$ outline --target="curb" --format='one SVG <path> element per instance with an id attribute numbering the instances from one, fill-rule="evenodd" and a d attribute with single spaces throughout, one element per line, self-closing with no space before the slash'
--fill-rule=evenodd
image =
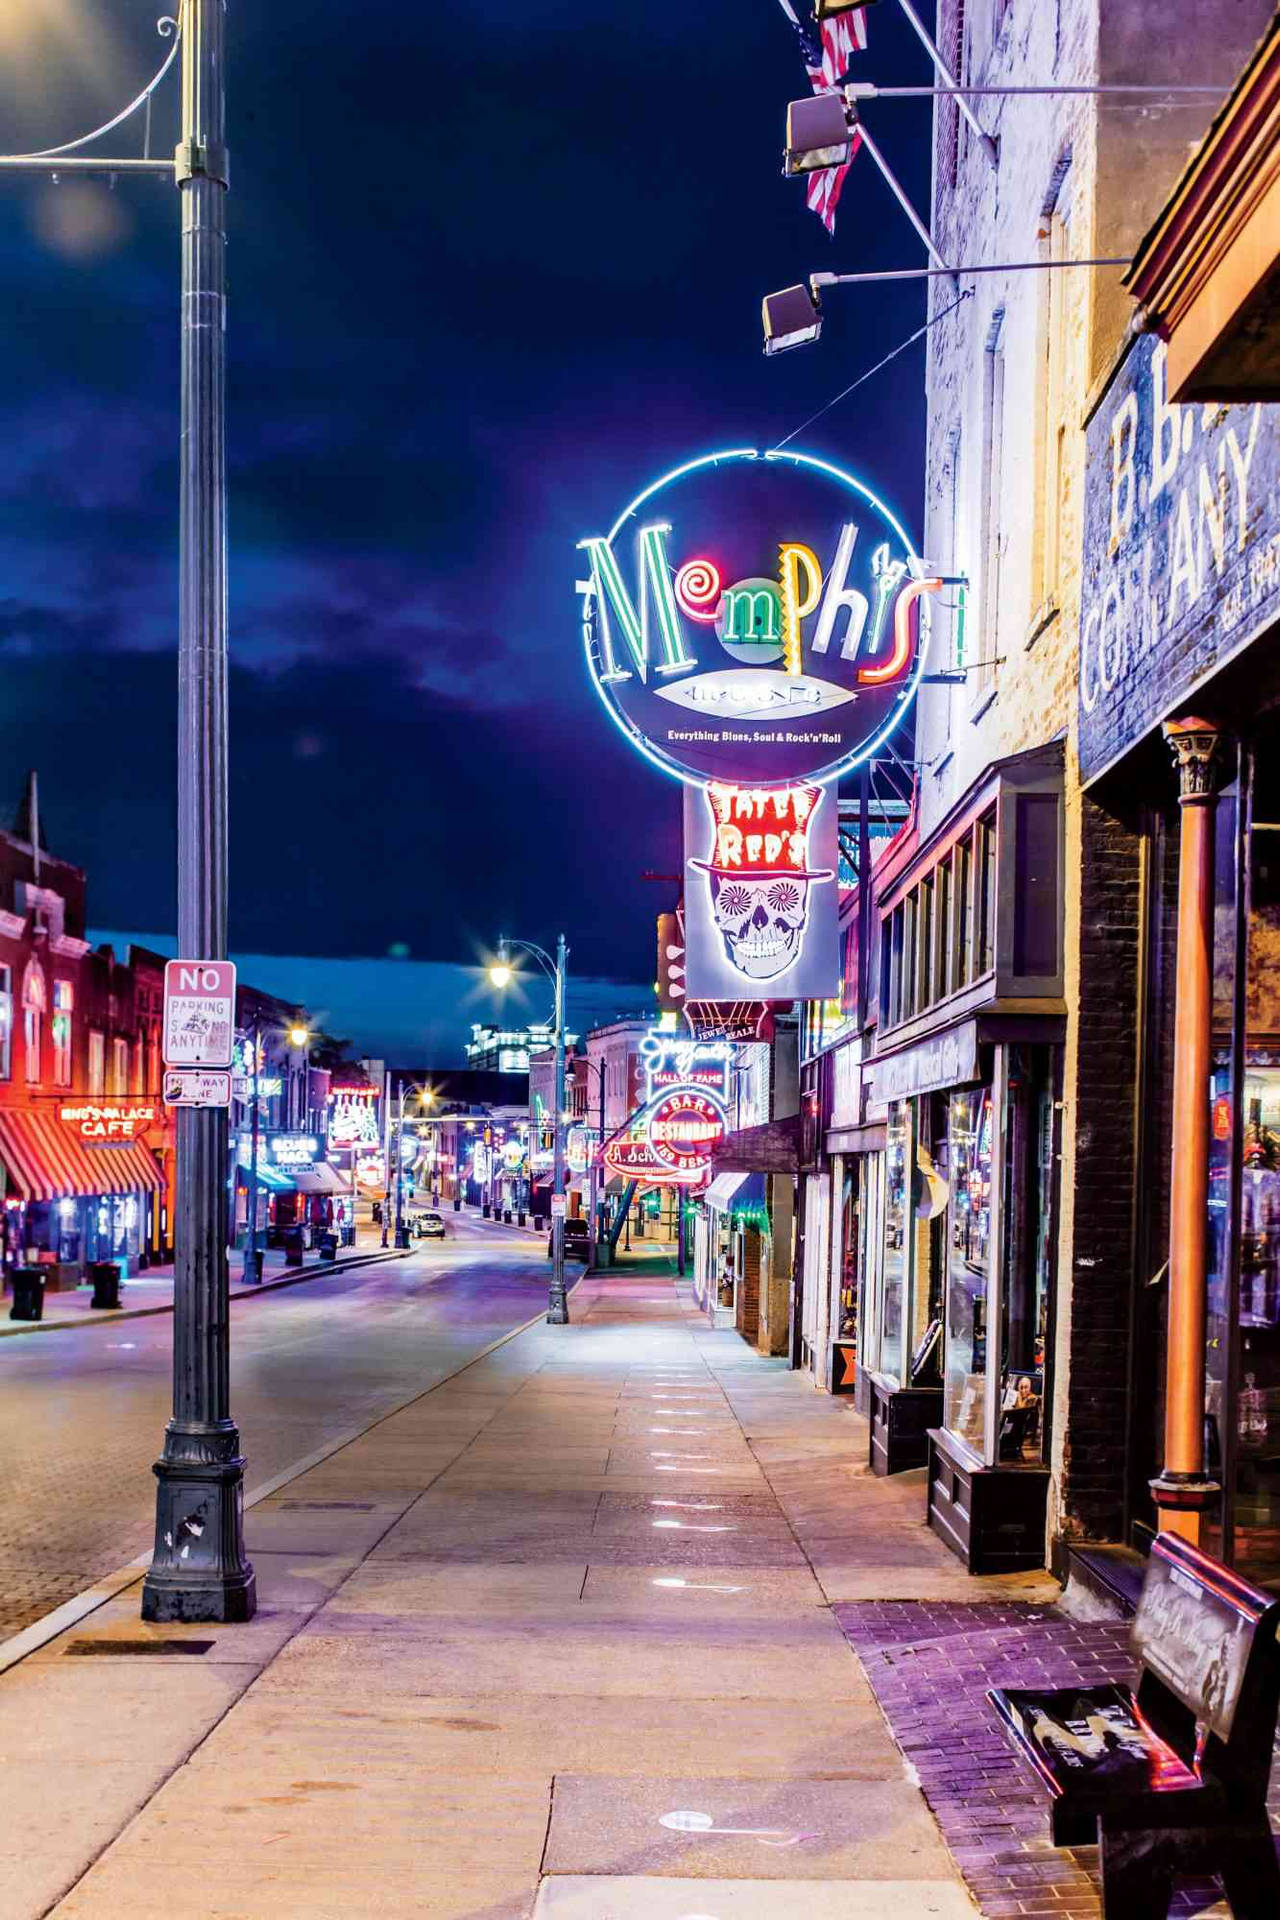
<path id="1" fill-rule="evenodd" d="M 0 1676 L 138 1582 L 153 1558 L 149 1550 L 111 1574 L 100 1577 L 92 1585 L 4 1641 L 0 1641 Z M 379 1426 L 453 1380 L 503 1346 L 545 1321 L 545 1308 L 520 1325 L 497 1338 L 440 1380 L 358 1427 L 347 1430 L 245 1494 L 242 1507 L 246 1510 L 266 1499 Z M 585 1274 L 567 1290 L 570 1300 L 585 1278 Z M 142 1312 L 168 1311 L 172 1309 L 149 1309 Z"/>
<path id="2" fill-rule="evenodd" d="M 388 1248 L 329 1263 L 318 1263 L 302 1268 L 285 1268 L 278 1276 L 255 1285 L 231 1287 L 228 1294 L 229 1301 L 257 1297 L 265 1293 L 377 1262 L 409 1258 L 417 1249 L 392 1249 Z M 74 1330 L 83 1326 L 113 1325 L 123 1321 L 173 1313 L 173 1303 L 106 1311 L 94 1317 L 87 1315 L 74 1318 L 0 1325 L 0 1338 L 15 1337 L 22 1334 Z"/>

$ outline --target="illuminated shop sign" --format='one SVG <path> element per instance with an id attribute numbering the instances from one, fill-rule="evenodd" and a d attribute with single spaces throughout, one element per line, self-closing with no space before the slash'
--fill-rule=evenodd
<path id="1" fill-rule="evenodd" d="M 148 1103 L 103 1102 L 64 1104 L 59 1107 L 59 1119 L 75 1130 L 87 1145 L 126 1144 L 142 1137 L 149 1126 L 155 1124 L 157 1113 L 155 1105 Z"/>
<path id="2" fill-rule="evenodd" d="M 341 1088 L 329 1094 L 327 1126 L 330 1147 L 348 1150 L 354 1147 L 378 1145 L 380 1138 L 375 1107 L 377 1093 L 375 1087 L 363 1088 Z"/>
<path id="3" fill-rule="evenodd" d="M 777 784 L 833 779 L 868 756 L 900 722 L 918 687 L 927 648 L 927 620 L 921 620 L 921 599 L 942 583 L 927 576 L 901 525 L 868 487 L 844 470 L 801 453 L 732 449 L 689 462 L 648 487 L 625 509 L 609 532 L 580 542 L 590 573 L 581 581 L 584 645 L 592 682 L 611 716 L 640 752 L 682 781 Z"/>
<path id="4" fill-rule="evenodd" d="M 646 1099 L 651 1100 L 662 1091 L 677 1086 L 692 1086 L 710 1092 L 724 1102 L 729 1100 L 731 1076 L 736 1050 L 731 1041 L 702 1042 L 677 1035 L 649 1033 L 641 1040 L 639 1050 L 641 1065 L 646 1078 Z"/>
<path id="5" fill-rule="evenodd" d="M 292 1133 L 275 1133 L 262 1136 L 267 1161 L 283 1168 L 309 1167 L 322 1157 L 323 1143 L 317 1136 Z"/>
<path id="6" fill-rule="evenodd" d="M 357 1157 L 355 1165 L 355 1175 L 357 1183 L 364 1188 L 380 1192 L 386 1184 L 386 1170 L 382 1156 L 373 1154 L 365 1154 Z"/>
<path id="7" fill-rule="evenodd" d="M 709 1181 L 712 1151 L 724 1139 L 728 1125 L 725 1107 L 716 1097 L 697 1087 L 676 1087 L 662 1094 L 637 1115 L 628 1135 L 610 1142 L 605 1149 L 605 1166 L 610 1175 L 649 1184 L 699 1186 Z"/>
<path id="8" fill-rule="evenodd" d="M 834 790 L 811 783 L 784 788 L 740 787 L 715 782 L 704 789 L 686 786 L 684 799 L 686 976 L 690 1002 L 739 1001 L 762 994 L 771 1000 L 824 1000 L 839 990 L 838 871 L 838 813 Z"/>

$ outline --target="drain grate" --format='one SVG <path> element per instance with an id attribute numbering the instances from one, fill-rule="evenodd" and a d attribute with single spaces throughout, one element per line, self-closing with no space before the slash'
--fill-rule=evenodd
<path id="1" fill-rule="evenodd" d="M 86 1656 L 199 1656 L 208 1653 L 217 1643 L 211 1639 L 161 1640 L 86 1639 L 70 1642 L 65 1651 L 67 1655 Z"/>
<path id="2" fill-rule="evenodd" d="M 295 1500 L 282 1502 L 279 1511 L 353 1511 L 370 1512 L 375 1510 L 375 1502 L 335 1501 L 326 1502 L 316 1501 Z"/>

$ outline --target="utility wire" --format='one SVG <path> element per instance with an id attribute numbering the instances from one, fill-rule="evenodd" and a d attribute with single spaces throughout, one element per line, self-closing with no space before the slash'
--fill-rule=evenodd
<path id="1" fill-rule="evenodd" d="M 926 322 L 807 419 L 769 450 L 775 452 L 786 446 L 920 339 L 973 295 L 974 288 L 963 289 L 955 300 Z"/>

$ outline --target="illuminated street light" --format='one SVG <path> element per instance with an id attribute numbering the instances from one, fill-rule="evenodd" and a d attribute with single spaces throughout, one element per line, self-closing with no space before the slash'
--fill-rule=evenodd
<path id="1" fill-rule="evenodd" d="M 290 1028 L 288 1035 L 291 1045 L 296 1048 L 304 1048 L 310 1040 L 310 1032 L 305 1026 L 295 1025 Z"/>
<path id="2" fill-rule="evenodd" d="M 850 110 L 840 92 L 809 94 L 788 104 L 784 176 L 793 177 L 844 165 L 850 160 L 853 135 Z"/>
<path id="3" fill-rule="evenodd" d="M 521 940 L 499 939 L 497 963 L 488 970 L 494 986 L 503 987 L 514 977 L 509 961 L 510 948 L 514 946 L 534 958 L 552 980 L 554 986 L 555 1090 L 555 1120 L 553 1141 L 552 1212 L 551 1238 L 553 1267 L 546 1321 L 559 1325 L 569 1324 L 564 1259 L 564 1230 L 566 1143 L 564 1112 L 566 1101 L 566 985 L 568 948 L 563 934 L 559 936 L 555 960 L 539 945 Z"/>
<path id="4" fill-rule="evenodd" d="M 762 314 L 766 355 L 770 356 L 817 341 L 820 336 L 823 322 L 820 301 L 807 285 L 797 285 L 764 297 L 762 305 Z"/>

